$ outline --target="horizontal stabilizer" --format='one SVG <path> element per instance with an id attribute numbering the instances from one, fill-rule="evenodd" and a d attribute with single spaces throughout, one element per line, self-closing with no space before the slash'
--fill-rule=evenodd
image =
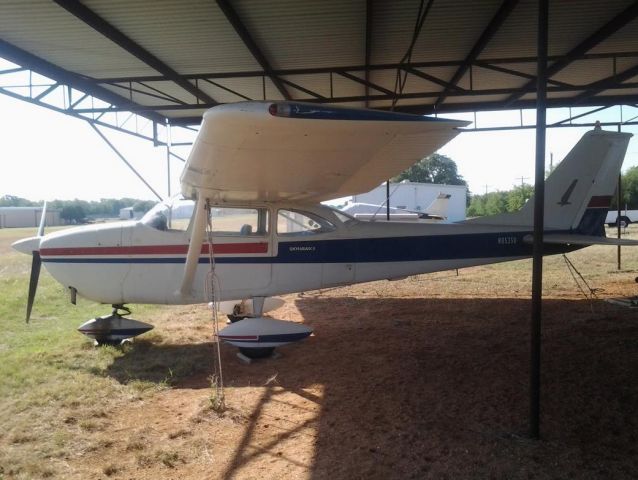
<path id="1" fill-rule="evenodd" d="M 543 239 L 544 243 L 550 244 L 573 245 L 604 245 L 627 246 L 638 246 L 638 240 L 621 239 L 615 238 L 596 236 L 572 234 L 544 234 Z M 523 240 L 529 244 L 533 243 L 533 235 L 526 235 Z"/>

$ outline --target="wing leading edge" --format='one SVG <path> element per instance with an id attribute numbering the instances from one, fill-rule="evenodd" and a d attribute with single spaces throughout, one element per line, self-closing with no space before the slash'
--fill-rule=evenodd
<path id="1" fill-rule="evenodd" d="M 290 200 L 317 202 L 369 191 L 385 180 L 401 172 L 422 158 L 434 152 L 458 134 L 458 127 L 466 126 L 467 122 L 388 112 L 289 102 L 243 102 L 215 107 L 205 113 L 202 125 L 181 177 L 182 193 L 192 198 L 197 191 L 215 201 L 267 201 Z"/>

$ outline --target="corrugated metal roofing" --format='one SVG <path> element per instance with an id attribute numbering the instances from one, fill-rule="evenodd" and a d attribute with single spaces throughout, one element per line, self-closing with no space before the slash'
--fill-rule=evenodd
<path id="1" fill-rule="evenodd" d="M 156 120 L 166 118 L 195 124 L 204 109 L 218 103 L 265 98 L 276 100 L 285 98 L 353 106 L 389 107 L 395 92 L 396 64 L 402 60 L 410 44 L 420 7 L 428 10 L 410 59 L 409 74 L 396 108 L 422 113 L 523 106 L 535 96 L 527 90 L 535 74 L 537 7 L 536 0 L 349 0 L 183 0 L 82 0 L 5 0 L 0 3 L 0 56 L 98 97 L 122 110 L 131 109 Z M 580 93 L 579 105 L 608 101 L 638 104 L 638 89 L 631 85 L 638 74 L 638 2 L 627 0 L 583 0 L 579 1 L 550 1 L 549 42 L 550 65 L 561 64 L 552 75 L 549 96 L 565 106 Z M 564 57 L 588 39 L 587 45 L 572 57 Z"/>

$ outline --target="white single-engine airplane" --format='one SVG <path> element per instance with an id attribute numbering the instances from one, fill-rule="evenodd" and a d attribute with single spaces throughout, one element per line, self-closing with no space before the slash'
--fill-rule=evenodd
<path id="1" fill-rule="evenodd" d="M 128 303 L 183 304 L 208 302 L 205 278 L 213 266 L 219 284 L 216 300 L 253 299 L 253 317 L 262 318 L 264 298 L 288 293 L 520 259 L 532 255 L 533 202 L 529 202 L 518 212 L 474 219 L 455 224 L 381 223 L 362 222 L 318 202 L 368 191 L 433 152 L 457 135 L 466 122 L 396 113 L 287 102 L 248 102 L 216 106 L 207 112 L 181 177 L 183 199 L 159 205 L 139 221 L 85 226 L 34 237 L 14 243 L 17 250 L 34 255 L 27 312 L 30 316 L 41 261 L 54 278 L 80 296 L 115 307 L 112 315 L 100 318 L 85 330 L 99 339 L 117 339 L 140 333 L 135 325 L 126 324 L 119 311 Z M 631 134 L 596 130 L 587 132 L 546 181 L 544 253 L 556 254 L 595 244 L 638 244 L 634 241 L 605 238 L 604 222 Z M 273 334 L 269 341 L 286 340 Z M 213 234 L 206 235 L 210 223 Z"/>

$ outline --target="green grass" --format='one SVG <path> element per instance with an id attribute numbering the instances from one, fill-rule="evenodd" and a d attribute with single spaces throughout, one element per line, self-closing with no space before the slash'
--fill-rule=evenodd
<path id="1" fill-rule="evenodd" d="M 104 427 L 109 409 L 120 402 L 134 400 L 167 385 L 170 378 L 170 366 L 166 366 L 163 372 L 157 372 L 158 381 L 129 379 L 123 374 L 116 378 L 108 373 L 114 362 L 128 351 L 135 351 L 135 345 L 124 348 L 105 347 L 95 348 L 88 339 L 76 331 L 77 327 L 88 319 L 108 313 L 111 306 L 99 305 L 79 298 L 76 306 L 70 305 L 68 293 L 43 268 L 30 324 L 25 324 L 25 309 L 31 257 L 8 250 L 8 243 L 33 232 L 0 230 L 0 247 L 5 253 L 0 256 L 0 290 L 2 294 L 0 305 L 0 420 L 0 477 L 19 478 L 50 477 L 59 472 L 58 463 L 72 454 L 85 448 L 89 434 Z M 136 306 L 134 314 L 144 317 L 152 313 L 157 307 Z"/>

